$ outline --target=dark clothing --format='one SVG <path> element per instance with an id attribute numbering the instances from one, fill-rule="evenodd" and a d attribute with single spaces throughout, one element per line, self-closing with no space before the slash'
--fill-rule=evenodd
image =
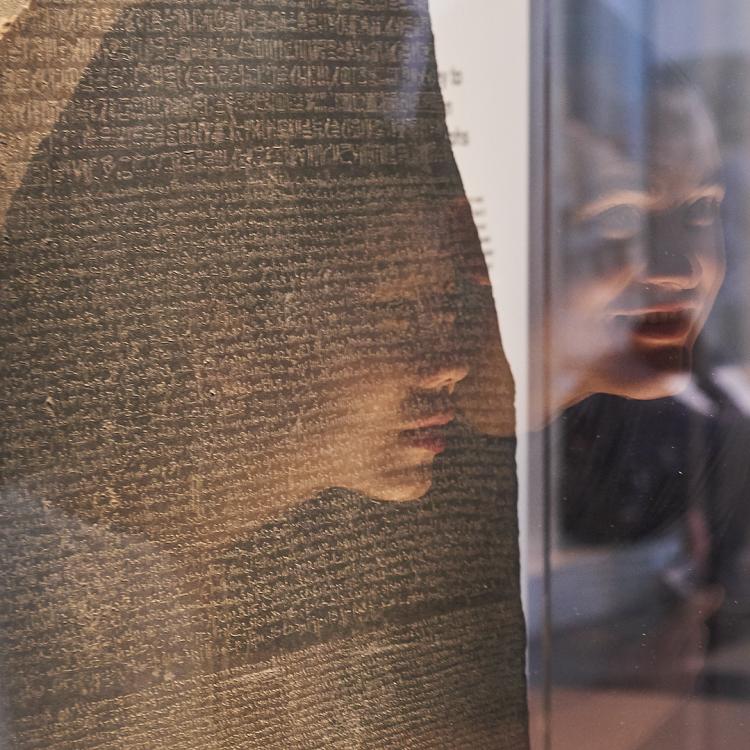
<path id="1" fill-rule="evenodd" d="M 10 724 L 17 748 L 279 748 L 525 748 L 526 738 L 523 619 L 520 611 L 513 441 L 470 440 L 444 458 L 431 495 L 416 503 L 377 503 L 343 490 L 331 490 L 260 527 L 245 542 L 218 556 L 192 551 L 184 558 L 143 541 L 87 525 L 16 494 L 7 493 L 3 509 L 3 670 L 8 696 Z M 473 492 L 456 479 L 457 464 L 473 475 Z"/>

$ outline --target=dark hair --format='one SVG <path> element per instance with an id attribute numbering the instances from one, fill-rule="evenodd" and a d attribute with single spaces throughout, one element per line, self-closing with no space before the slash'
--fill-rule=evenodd
<path id="1" fill-rule="evenodd" d="M 672 61 L 658 60 L 652 44 L 647 38 L 599 0 L 563 0 L 561 11 L 565 12 L 564 39 L 562 46 L 564 117 L 586 125 L 591 131 L 615 142 L 623 153 L 633 158 L 644 158 L 649 145 L 655 99 L 666 91 L 682 89 L 697 89 L 683 68 Z"/>

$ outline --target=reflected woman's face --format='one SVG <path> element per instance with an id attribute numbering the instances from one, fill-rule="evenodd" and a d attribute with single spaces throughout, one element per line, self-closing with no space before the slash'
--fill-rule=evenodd
<path id="1" fill-rule="evenodd" d="M 399 501 L 416 499 L 424 495 L 431 485 L 434 459 L 445 449 L 448 425 L 455 419 L 454 389 L 468 373 L 468 368 L 458 349 L 456 326 L 455 279 L 450 259 L 433 256 L 430 262 L 407 263 L 400 277 L 387 277 L 372 286 L 369 298 L 363 296 L 361 304 L 371 310 L 371 351 L 352 354 L 349 376 L 339 384 L 333 405 L 340 416 L 330 427 L 334 461 L 331 483 L 360 491 L 373 498 Z"/>
<path id="2" fill-rule="evenodd" d="M 320 389 L 318 419 L 304 430 L 298 458 L 308 462 L 317 473 L 314 490 L 336 485 L 355 490 L 375 499 L 401 501 L 418 499 L 431 487 L 434 460 L 445 448 L 449 425 L 455 418 L 454 389 L 469 371 L 459 328 L 460 311 L 465 302 L 459 269 L 461 250 L 455 248 L 460 239 L 446 227 L 445 215 L 437 208 L 420 211 L 418 216 L 395 217 L 391 228 L 386 225 L 370 246 L 363 248 L 362 272 L 348 276 L 347 288 L 339 291 L 346 304 L 327 335 L 329 343 L 321 347 L 328 364 L 312 387 Z M 341 331 L 341 349 L 334 354 L 330 341 Z"/>
<path id="3" fill-rule="evenodd" d="M 582 123 L 570 122 L 566 133 L 566 184 L 557 186 L 561 222 L 559 264 L 555 269 L 547 327 L 548 347 L 555 371 L 578 400 L 596 391 L 636 398 L 657 398 L 675 394 L 685 383 L 690 366 L 692 348 L 713 304 L 724 274 L 723 241 L 720 212 L 724 190 L 719 180 L 719 155 L 712 123 L 696 95 L 687 88 L 666 89 L 656 97 L 643 158 L 639 160 L 626 156 L 615 141 L 595 133 Z"/>

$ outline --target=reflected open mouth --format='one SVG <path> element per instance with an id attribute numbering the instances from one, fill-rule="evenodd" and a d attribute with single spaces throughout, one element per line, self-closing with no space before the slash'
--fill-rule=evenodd
<path id="1" fill-rule="evenodd" d="M 616 315 L 615 319 L 617 323 L 627 326 L 632 335 L 636 340 L 646 343 L 664 344 L 681 342 L 688 337 L 693 328 L 696 317 L 696 310 L 692 308 L 680 307 L 673 308 L 642 310 Z"/>
<path id="2" fill-rule="evenodd" d="M 443 452 L 446 448 L 447 442 L 447 425 L 453 421 L 455 415 L 451 413 L 442 413 L 416 420 L 408 429 L 402 430 L 399 434 L 399 441 L 410 447 L 420 448 L 436 455 Z"/>

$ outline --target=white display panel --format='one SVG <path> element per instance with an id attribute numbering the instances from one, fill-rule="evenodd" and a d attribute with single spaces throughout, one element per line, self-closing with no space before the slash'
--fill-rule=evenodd
<path id="1" fill-rule="evenodd" d="M 522 564 L 528 570 L 527 550 L 529 545 L 528 504 L 527 422 L 529 377 L 528 366 L 528 314 L 529 118 L 530 0 L 430 0 L 437 57 L 454 151 L 480 234 L 494 292 L 504 347 L 515 378 L 518 445 L 519 515 Z M 525 574 L 522 579 L 522 590 L 527 591 Z"/>

